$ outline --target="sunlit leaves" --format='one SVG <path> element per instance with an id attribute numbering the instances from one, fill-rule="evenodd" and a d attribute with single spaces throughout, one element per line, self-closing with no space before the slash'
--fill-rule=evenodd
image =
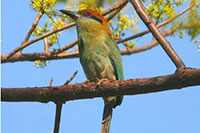
<path id="1" fill-rule="evenodd" d="M 54 4 L 55 6 L 55 1 L 57 0 L 30 0 L 31 2 L 31 4 L 34 10 L 37 11 L 44 10 L 42 11 L 47 11 L 49 9 L 53 8 Z"/>
<path id="2" fill-rule="evenodd" d="M 184 17 L 180 17 L 164 27 L 160 30 L 173 29 L 175 34 L 181 38 L 184 38 L 184 34 L 190 35 L 191 39 L 196 38 L 200 33 L 200 5 L 198 5 L 198 0 L 190 0 L 189 2 L 185 0 L 143 0 L 143 3 L 147 12 L 152 19 L 154 23 L 158 24 L 169 19 L 173 17 L 177 14 L 177 10 L 180 9 L 182 10 L 183 4 L 186 5 L 184 8 L 192 4 L 196 4 L 195 8 L 191 9 L 189 13 L 185 14 L 184 13 Z M 64 25 L 72 22 L 73 20 L 69 17 L 60 13 L 58 10 L 54 9 L 54 6 L 58 0 L 31 0 L 31 5 L 35 11 L 43 11 L 48 17 L 43 23 L 36 27 L 32 35 L 35 36 L 39 36 L 46 33 L 46 32 L 51 31 L 64 26 Z M 127 36 L 128 33 L 134 34 L 134 33 L 138 32 L 140 27 L 136 23 L 140 22 L 137 15 L 133 16 L 133 12 L 129 12 L 134 10 L 131 5 L 131 10 L 124 11 L 124 9 L 117 14 L 109 23 L 111 29 L 116 40 L 119 40 Z M 100 5 L 105 4 L 107 5 L 112 4 L 116 1 L 112 0 L 102 2 L 101 0 L 79 0 L 75 1 L 71 0 L 59 0 L 67 2 L 65 9 L 75 11 L 77 11 L 90 8 L 95 10 L 100 13 L 105 9 Z M 50 47 L 54 45 L 54 44 L 58 42 L 58 35 L 61 35 L 61 32 L 59 32 L 46 37 L 47 42 Z M 133 41 L 123 42 L 123 45 L 127 48 L 132 48 L 137 44 Z M 36 66 L 45 66 L 45 63 L 43 64 L 44 61 L 37 61 Z"/>
<path id="3" fill-rule="evenodd" d="M 188 23 L 193 25 L 193 27 L 187 29 L 187 33 L 192 36 L 191 37 L 192 40 L 200 34 L 200 10 L 199 12 L 200 8 L 199 7 L 195 7 L 198 9 L 191 9 L 188 16 L 187 15 L 188 20 L 187 18 Z"/>
<path id="4" fill-rule="evenodd" d="M 138 28 L 134 26 L 138 23 L 138 20 L 133 16 L 129 16 L 124 13 L 121 11 L 117 14 L 116 19 L 110 21 L 109 24 L 113 32 L 114 38 L 120 40 L 121 38 L 121 37 L 125 36 L 127 31 L 131 31 L 134 32 L 138 30 Z M 135 43 L 131 42 L 129 43 L 127 42 L 122 43 L 128 48 L 133 48 L 131 47 L 135 46 Z"/>
<path id="5" fill-rule="evenodd" d="M 50 62 L 48 61 L 37 60 L 34 62 L 34 66 L 38 68 L 44 68 L 46 66 L 48 66 L 46 65 Z"/>
<path id="6" fill-rule="evenodd" d="M 194 43 L 195 44 L 198 46 L 198 51 L 200 54 L 200 40 L 195 40 Z"/>

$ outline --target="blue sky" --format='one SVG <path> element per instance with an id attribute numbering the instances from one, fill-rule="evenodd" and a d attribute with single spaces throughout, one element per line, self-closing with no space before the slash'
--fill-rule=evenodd
<path id="1" fill-rule="evenodd" d="M 153 133 L 200 133 L 200 124 L 200 93 L 199 86 L 195 87 L 190 87 L 180 90 L 176 90 L 154 93 L 132 96 L 125 96 L 122 105 L 116 108 L 114 111 L 111 128 L 111 133 L 146 133 L 144 132 Z M 1 68 L 2 74 L 2 87 L 25 87 L 44 86 L 48 85 L 51 77 L 55 78 L 54 79 L 53 85 L 61 85 L 78 69 L 78 73 L 72 83 L 80 83 L 86 79 L 78 59 L 69 59 L 65 60 L 52 61 L 43 69 L 35 68 L 33 62 L 23 62 L 2 64 Z M 35 102 L 1 102 L 2 128 L 2 133 L 51 133 L 53 130 L 55 110 L 55 104 L 51 102 L 46 104 Z M 9 52 L 21 44 L 37 14 L 30 8 L 29 1 L 15 1 L 7 0 L 2 2 L 2 53 L 5 54 Z M 103 101 L 100 97 L 99 98 L 91 99 L 70 101 L 64 104 L 62 114 L 60 129 L 60 133 L 68 132 L 73 133 L 93 133 L 100 132 L 101 119 L 103 108 Z M 151 50 L 129 56 L 123 56 L 123 63 L 125 79 L 149 77 L 175 73 L 175 67 L 169 58 L 159 45 Z M 193 43 L 188 36 L 184 36 L 184 39 L 176 38 L 167 38 L 184 62 L 188 67 L 199 68 L 200 66 L 200 53 L 197 53 L 197 46 L 193 44 Z M 74 28 L 69 32 L 64 30 L 64 34 L 60 39 L 60 43 L 62 46 L 70 42 L 76 38 L 76 32 Z M 28 52 L 41 51 L 43 48 L 43 42 L 41 41 L 30 46 L 23 51 Z M 138 45 L 146 44 L 152 39 L 150 35 L 138 39 Z M 144 24 L 140 26 L 144 28 Z M 200 39 L 199 35 L 196 39 Z M 62 4 L 60 8 L 64 7 Z"/>

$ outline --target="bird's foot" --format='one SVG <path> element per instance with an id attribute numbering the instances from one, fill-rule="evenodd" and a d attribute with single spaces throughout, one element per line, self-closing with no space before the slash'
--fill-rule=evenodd
<path id="1" fill-rule="evenodd" d="M 87 81 L 83 81 L 81 84 L 83 88 L 86 88 L 86 84 L 90 82 L 89 80 L 85 80 Z"/>
<path id="2" fill-rule="evenodd" d="M 97 85 L 97 87 L 101 87 L 102 82 L 107 81 L 109 80 L 105 78 L 98 80 Z"/>

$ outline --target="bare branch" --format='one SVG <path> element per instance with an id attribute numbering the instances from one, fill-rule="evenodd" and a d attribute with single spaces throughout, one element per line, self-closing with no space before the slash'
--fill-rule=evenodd
<path id="1" fill-rule="evenodd" d="M 29 40 L 30 37 L 37 25 L 38 25 L 39 21 L 43 15 L 44 13 L 44 11 L 42 10 L 40 10 L 37 16 L 30 29 L 24 40 L 21 45 L 22 45 Z M 20 51 L 20 55 L 22 52 L 23 51 Z M 10 56 L 12 56 L 11 54 Z"/>
<path id="2" fill-rule="evenodd" d="M 68 85 L 75 77 L 78 72 L 79 71 L 75 71 L 73 75 L 72 75 L 70 79 L 68 79 L 64 85 Z"/>
<path id="3" fill-rule="evenodd" d="M 71 27 L 75 25 L 75 22 L 71 22 L 73 23 L 67 24 L 64 26 L 60 28 L 58 28 L 54 30 L 47 32 L 44 34 L 40 36 L 39 36 L 36 38 L 28 42 L 24 43 L 20 46 L 15 49 L 9 53 L 6 57 L 9 58 L 19 51 L 32 44 L 33 43 L 38 41 L 48 36 L 63 30 Z M 113 11 L 114 10 L 119 9 L 117 8 L 121 8 L 121 6 L 124 6 L 127 2 L 127 0 L 123 0 L 119 2 L 111 7 L 106 11 L 103 12 L 103 15 L 105 15 Z"/>
<path id="4" fill-rule="evenodd" d="M 71 48 L 77 44 L 79 42 L 76 40 L 72 42 L 57 50 L 51 52 L 51 56 L 53 54 L 58 54 L 64 52 L 66 50 Z"/>
<path id="5" fill-rule="evenodd" d="M 185 66 L 183 62 L 173 49 L 170 44 L 164 37 L 153 22 L 152 21 L 148 15 L 145 11 L 144 7 L 143 6 L 140 1 L 141 0 L 131 0 L 131 2 L 137 13 L 148 28 L 151 32 L 155 38 L 159 43 L 173 62 L 176 66 L 178 68 L 184 68 Z"/>
<path id="6" fill-rule="evenodd" d="M 125 48 L 126 49 L 121 50 L 121 54 L 124 55 L 130 55 L 131 54 L 140 52 L 151 49 L 152 48 L 157 45 L 158 45 L 158 43 L 155 39 L 155 37 L 152 42 L 146 45 L 138 47 L 134 47 L 129 49 Z M 173 34 L 174 32 L 172 29 L 171 30 L 167 30 L 163 32 L 163 34 L 165 37 Z"/>
<path id="7" fill-rule="evenodd" d="M 61 53 L 61 52 L 70 47 L 71 47 L 77 43 L 77 41 L 75 41 L 71 43 L 60 49 L 60 51 L 54 51 L 50 53 L 43 52 L 41 53 L 28 53 L 19 55 L 15 55 L 8 59 L 7 60 L 6 55 L 1 56 L 1 63 L 14 62 L 23 61 L 27 61 L 44 60 L 53 60 L 62 59 L 77 58 L 78 56 L 78 51 L 70 53 Z M 146 45 L 139 47 L 134 47 L 130 49 L 126 49 L 121 50 L 121 54 L 124 55 L 128 55 L 139 52 L 147 50 L 157 45 L 158 44 L 157 41 L 154 41 Z M 173 30 L 167 30 L 163 32 L 164 36 L 172 35 L 173 34 Z"/>
<path id="8" fill-rule="evenodd" d="M 69 28 L 75 25 L 75 23 L 71 23 L 64 26 L 65 27 L 58 28 L 52 31 L 48 32 L 46 32 L 46 33 L 42 35 L 37 37 L 37 38 L 30 40 L 32 41 L 27 42 L 16 48 L 11 52 L 8 54 L 6 58 L 8 59 L 16 53 L 21 50 L 35 42 L 36 42 L 48 36 L 60 31 L 65 29 L 68 28 Z"/>
<path id="9" fill-rule="evenodd" d="M 37 16 L 30 29 L 24 40 L 19 47 L 10 52 L 7 57 L 8 58 L 12 56 L 23 49 L 23 48 L 27 43 L 27 42 L 30 37 L 32 33 L 36 27 L 39 21 L 44 13 L 42 10 L 41 10 Z M 20 53 L 21 55 L 21 52 Z"/>
<path id="10" fill-rule="evenodd" d="M 50 51 L 50 44 L 49 46 L 47 38 L 44 38 L 44 51 L 47 53 L 51 52 Z"/>
<path id="11" fill-rule="evenodd" d="M 51 54 L 45 52 L 42 52 L 38 53 L 29 53 L 18 55 L 17 54 L 13 56 L 8 59 L 7 59 L 6 55 L 1 56 L 1 63 L 15 62 L 20 61 L 28 61 L 43 60 L 51 60 L 62 59 L 77 58 L 78 56 L 78 52 L 68 53 Z"/>
<path id="12" fill-rule="evenodd" d="M 59 129 L 60 125 L 61 114 L 63 103 L 61 102 L 56 102 L 56 111 L 55 120 L 54 129 L 54 133 L 59 133 Z M 64 85 L 68 85 L 74 78 L 76 75 L 78 71 L 74 71 L 76 72 L 70 77 L 72 78 L 68 79 Z"/>
<path id="13" fill-rule="evenodd" d="M 103 17 L 104 16 L 108 14 L 113 11 L 125 6 L 128 2 L 128 0 L 122 0 L 112 6 L 107 10 L 102 13 Z"/>
<path id="14" fill-rule="evenodd" d="M 80 84 L 67 85 L 63 86 L 42 87 L 14 88 L 1 88 L 1 95 L 2 101 L 13 102 L 26 102 L 30 101 L 41 102 L 58 101 L 63 102 L 71 100 L 79 99 L 83 99 L 99 97 L 115 96 L 122 95 L 129 95 L 144 94 L 148 93 L 164 91 L 168 90 L 179 89 L 186 87 L 200 85 L 200 69 L 183 68 L 178 70 L 173 74 L 169 75 L 154 77 L 150 78 L 136 79 L 125 80 L 115 81 L 105 81 L 97 88 L 95 82 L 91 82 L 84 85 Z"/>

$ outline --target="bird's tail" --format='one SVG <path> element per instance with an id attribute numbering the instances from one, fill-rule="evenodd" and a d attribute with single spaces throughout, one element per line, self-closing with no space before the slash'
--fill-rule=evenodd
<path id="1" fill-rule="evenodd" d="M 107 103 L 109 104 L 105 104 L 104 109 L 102 121 L 101 133 L 109 133 L 110 125 L 112 116 L 112 112 L 113 108 L 111 105 L 112 104 Z"/>
<path id="2" fill-rule="evenodd" d="M 123 97 L 119 96 L 117 97 L 110 97 L 104 98 L 105 103 L 104 107 L 103 116 L 102 120 L 101 133 L 109 133 L 110 127 L 112 116 L 113 108 L 114 108 L 118 105 L 120 105 Z"/>

